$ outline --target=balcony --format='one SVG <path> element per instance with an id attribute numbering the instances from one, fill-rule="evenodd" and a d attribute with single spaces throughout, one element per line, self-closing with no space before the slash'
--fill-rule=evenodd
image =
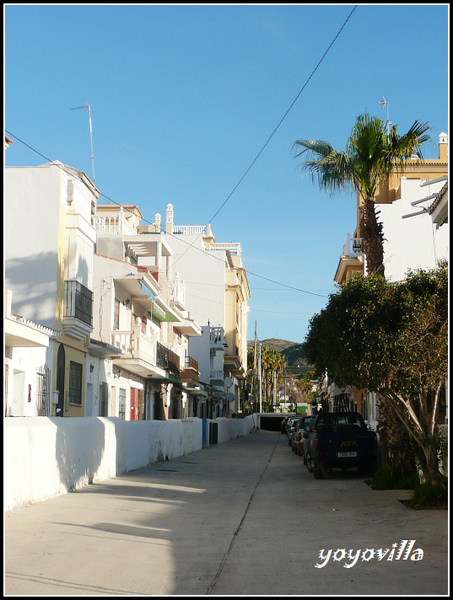
<path id="1" fill-rule="evenodd" d="M 111 333 L 111 344 L 122 351 L 122 356 L 113 359 L 114 365 L 121 366 L 134 373 L 143 377 L 150 377 L 167 378 L 168 362 L 164 358 L 163 353 L 158 351 L 158 347 L 166 348 L 142 332 L 140 325 L 135 325 L 132 331 L 124 331 L 116 330 Z"/>
<path id="2" fill-rule="evenodd" d="M 213 386 L 223 386 L 224 384 L 224 374 L 223 370 L 211 370 L 210 373 L 210 384 Z"/>
<path id="3" fill-rule="evenodd" d="M 199 377 L 198 362 L 190 356 L 187 356 L 185 362 L 185 366 L 180 376 L 181 382 L 185 388 L 190 389 L 196 389 L 199 385 Z"/>
<path id="4" fill-rule="evenodd" d="M 171 285 L 171 300 L 174 306 L 181 310 L 185 311 L 186 299 L 186 290 L 185 281 L 181 280 L 177 272 L 174 278 Z"/>
<path id="5" fill-rule="evenodd" d="M 224 331 L 223 327 L 212 327 L 210 330 L 210 350 L 219 350 L 223 351 L 225 348 Z"/>
<path id="6" fill-rule="evenodd" d="M 92 322 L 93 298 L 93 292 L 76 280 L 65 280 L 65 300 L 64 305 L 63 328 L 64 333 L 80 340 L 91 333 L 93 330 Z"/>

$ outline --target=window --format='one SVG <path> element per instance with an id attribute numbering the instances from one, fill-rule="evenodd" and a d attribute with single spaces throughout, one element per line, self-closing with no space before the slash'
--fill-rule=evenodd
<path id="1" fill-rule="evenodd" d="M 119 300 L 115 298 L 114 305 L 114 320 L 113 329 L 118 330 L 119 330 L 119 318 L 120 306 L 120 302 Z"/>
<path id="2" fill-rule="evenodd" d="M 100 416 L 105 417 L 109 417 L 109 411 L 108 384 L 103 381 L 100 385 Z"/>
<path id="3" fill-rule="evenodd" d="M 48 405 L 49 397 L 49 370 L 47 366 L 43 365 L 38 369 L 37 374 L 37 381 L 36 398 L 37 410 L 38 416 L 46 416 L 49 409 Z"/>
<path id="4" fill-rule="evenodd" d="M 123 420 L 125 420 L 126 414 L 126 389 L 120 388 L 119 391 L 119 418 Z"/>
<path id="5" fill-rule="evenodd" d="M 77 363 L 73 361 L 70 361 L 69 388 L 69 404 L 74 404 L 80 406 L 82 405 L 82 380 L 83 366 L 81 363 Z"/>

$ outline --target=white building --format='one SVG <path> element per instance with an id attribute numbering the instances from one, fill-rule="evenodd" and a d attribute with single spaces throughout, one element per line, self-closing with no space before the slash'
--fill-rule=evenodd
<path id="1" fill-rule="evenodd" d="M 166 211 L 165 234 L 173 252 L 171 260 L 174 269 L 178 271 L 186 283 L 186 306 L 191 317 L 203 327 L 211 327 L 211 333 L 205 335 L 206 344 L 202 350 L 200 341 L 190 340 L 190 351 L 199 362 L 203 364 L 203 356 L 207 350 L 214 351 L 211 345 L 211 337 L 221 330 L 223 338 L 223 353 L 211 354 L 209 374 L 202 371 L 201 381 L 215 388 L 216 403 L 222 405 L 221 414 L 225 416 L 240 409 L 239 388 L 239 381 L 244 378 L 247 368 L 247 338 L 249 287 L 241 256 L 241 245 L 237 243 L 216 243 L 209 224 L 204 226 L 175 225 L 173 221 L 173 206 L 169 204 Z M 144 234 L 155 235 L 163 230 L 161 223 L 161 216 L 157 214 L 153 225 L 138 228 Z M 223 367 L 218 361 L 222 354 Z M 217 355 L 216 361 L 211 360 Z"/>
<path id="2" fill-rule="evenodd" d="M 99 205 L 96 214 L 97 247 L 94 262 L 95 305 L 93 338 L 97 341 L 97 350 L 105 344 L 109 345 L 105 355 L 108 361 L 103 374 L 102 404 L 108 415 L 119 416 L 126 419 L 156 419 L 181 418 L 195 415 L 197 397 L 204 394 L 197 389 L 197 365 L 190 360 L 188 340 L 190 336 L 201 336 L 201 329 L 186 311 L 184 282 L 172 270 L 172 249 L 167 238 L 159 231 L 144 236 L 138 233 L 138 224 L 142 217 L 136 205 Z M 112 347 L 120 350 L 121 354 L 106 356 Z"/>
<path id="3" fill-rule="evenodd" d="M 60 333 L 11 313 L 11 307 L 12 295 L 10 290 L 5 290 L 5 315 L 4 324 L 5 364 L 4 375 L 5 379 L 4 416 L 50 416 L 52 412 L 52 403 L 50 371 L 49 365 L 52 361 L 53 340 L 58 337 Z"/>
<path id="4" fill-rule="evenodd" d="M 58 396 L 58 401 L 52 405 L 52 415 L 85 416 L 86 360 L 92 324 L 93 281 L 93 258 L 96 236 L 92 221 L 99 192 L 84 173 L 74 168 L 56 161 L 35 167 L 6 167 L 5 172 L 5 287 L 13 292 L 11 312 L 60 334 L 48 347 L 45 364 L 49 370 L 51 397 Z M 24 406 L 28 406 L 28 400 L 24 398 Z"/>
<path id="5" fill-rule="evenodd" d="M 386 279 L 390 281 L 399 281 L 404 280 L 409 270 L 415 270 L 419 269 L 428 270 L 436 268 L 439 260 L 449 258 L 449 232 L 448 227 L 438 227 L 429 213 L 428 207 L 429 203 L 446 184 L 447 175 L 434 180 L 410 179 L 403 176 L 400 180 L 400 192 L 401 198 L 390 204 L 381 204 L 378 209 L 380 213 L 379 219 L 383 224 L 384 238 L 384 262 Z"/>

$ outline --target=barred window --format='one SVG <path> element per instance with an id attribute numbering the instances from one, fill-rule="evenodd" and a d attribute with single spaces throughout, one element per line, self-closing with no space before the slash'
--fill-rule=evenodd
<path id="1" fill-rule="evenodd" d="M 69 388 L 69 403 L 81 406 L 82 402 L 82 382 L 83 366 L 81 363 L 77 363 L 73 361 L 70 361 Z"/>
<path id="2" fill-rule="evenodd" d="M 120 387 L 119 392 L 119 418 L 125 421 L 126 417 L 126 389 Z"/>
<path id="3" fill-rule="evenodd" d="M 46 416 L 49 409 L 48 405 L 49 399 L 49 370 L 47 366 L 43 365 L 38 369 L 37 374 L 36 399 L 37 410 L 38 416 Z"/>

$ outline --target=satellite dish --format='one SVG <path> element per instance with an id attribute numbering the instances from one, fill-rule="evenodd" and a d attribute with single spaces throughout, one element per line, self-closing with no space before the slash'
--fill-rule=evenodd
<path id="1" fill-rule="evenodd" d="M 233 393 L 229 393 L 228 395 L 227 393 L 227 399 L 229 402 L 233 402 L 235 399 L 235 395 Z"/>
<path id="2" fill-rule="evenodd" d="M 232 386 L 233 382 L 233 381 L 230 377 L 226 377 L 224 381 L 225 386 L 228 388 Z"/>

